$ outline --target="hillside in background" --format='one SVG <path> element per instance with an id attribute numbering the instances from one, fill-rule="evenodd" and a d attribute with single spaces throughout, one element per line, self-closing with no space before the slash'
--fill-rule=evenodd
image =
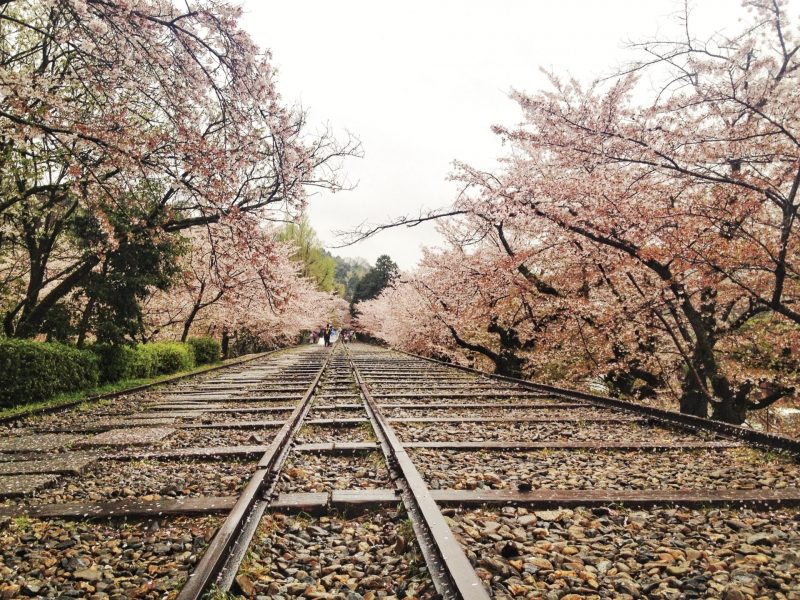
<path id="1" fill-rule="evenodd" d="M 297 222 L 288 224 L 282 231 L 279 237 L 281 241 L 291 242 L 295 248 L 291 258 L 300 265 L 301 274 L 315 282 L 321 291 L 334 292 L 350 303 L 352 312 L 356 303 L 374 298 L 385 288 L 398 273 L 397 264 L 387 255 L 379 256 L 374 266 L 362 258 L 345 258 L 333 255 L 323 247 L 316 233 L 306 217 Z"/>

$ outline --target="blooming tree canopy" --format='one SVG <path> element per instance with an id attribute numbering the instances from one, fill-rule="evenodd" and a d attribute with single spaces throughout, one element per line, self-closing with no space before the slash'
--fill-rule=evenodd
<path id="1" fill-rule="evenodd" d="M 233 225 L 214 224 L 204 231 L 196 229 L 189 240 L 190 248 L 181 262 L 181 277 L 166 291 L 155 291 L 144 305 L 145 339 L 156 337 L 179 337 L 184 341 L 192 331 L 212 335 L 228 332 L 244 331 L 265 346 L 274 346 L 294 342 L 300 332 L 332 320 L 347 307 L 346 302 L 333 294 L 320 289 L 316 282 L 299 274 L 300 265 L 292 258 L 295 250 L 291 243 L 279 241 L 277 232 L 251 223 L 251 227 L 243 228 L 241 219 Z"/>
<path id="2" fill-rule="evenodd" d="M 2 221 L 2 258 L 8 271 L 2 291 L 5 335 L 26 336 L 38 334 L 52 309 L 77 295 L 91 273 L 107 269 L 108 260 L 132 234 L 158 246 L 165 237 L 195 228 L 205 228 L 204 236 L 227 228 L 254 227 L 239 221 L 284 219 L 303 212 L 306 186 L 338 187 L 337 159 L 358 152 L 356 143 L 339 144 L 327 134 L 308 135 L 303 111 L 285 105 L 279 96 L 269 54 L 259 49 L 239 25 L 240 9 L 220 0 L 196 0 L 178 5 L 168 0 L 14 0 L 0 4 L 0 217 Z"/>
<path id="3" fill-rule="evenodd" d="M 702 43 L 688 35 L 684 40 L 641 44 L 646 57 L 615 78 L 585 86 L 550 75 L 550 91 L 512 94 L 525 118 L 519 127 L 494 127 L 511 151 L 498 171 L 487 172 L 459 163 L 452 177 L 465 189 L 453 207 L 442 212 L 451 219 L 444 230 L 451 249 L 426 257 L 417 273 L 404 284 L 416 292 L 392 291 L 425 309 L 395 312 L 387 296 L 364 310 L 374 327 L 380 310 L 417 316 L 451 333 L 451 347 L 488 356 L 499 372 L 522 371 L 522 365 L 547 373 L 543 352 L 568 372 L 579 361 L 585 374 L 600 374 L 619 389 L 665 390 L 676 398 L 684 412 L 742 423 L 748 411 L 764 407 L 793 393 L 798 337 L 798 189 L 800 185 L 800 86 L 797 23 L 788 19 L 783 1 L 748 0 L 751 19 L 743 33 Z M 385 334 L 398 343 L 408 343 L 396 324 Z M 663 82 L 650 98 L 644 82 Z M 451 271 L 463 284 L 440 284 Z"/>

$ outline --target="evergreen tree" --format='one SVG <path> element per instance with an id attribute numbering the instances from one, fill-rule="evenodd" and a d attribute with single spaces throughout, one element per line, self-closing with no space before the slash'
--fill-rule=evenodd
<path id="1" fill-rule="evenodd" d="M 359 302 L 372 299 L 378 296 L 382 290 L 392 283 L 397 276 L 399 272 L 397 264 L 387 255 L 381 255 L 377 260 L 375 266 L 370 269 L 360 280 L 356 286 L 351 301 L 351 314 L 355 315 L 357 311 L 355 305 Z"/>

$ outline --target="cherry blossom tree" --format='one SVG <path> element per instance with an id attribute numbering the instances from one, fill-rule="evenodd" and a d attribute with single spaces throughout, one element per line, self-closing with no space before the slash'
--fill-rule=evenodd
<path id="1" fill-rule="evenodd" d="M 464 198 L 458 204 L 463 216 L 440 225 L 440 231 L 448 241 L 448 249 L 439 251 L 427 250 L 417 270 L 400 278 L 391 289 L 374 300 L 358 304 L 360 326 L 393 344 L 460 362 L 478 362 L 500 374 L 518 376 L 539 373 L 556 367 L 555 345 L 562 346 L 558 356 L 559 368 L 563 368 L 571 356 L 584 356 L 589 345 L 597 352 L 597 342 L 587 343 L 587 289 L 589 278 L 583 259 L 563 247 L 569 243 L 555 236 L 548 241 L 541 233 L 534 241 L 517 229 L 521 222 L 508 215 L 480 212 L 477 204 Z M 569 339 L 583 341 L 583 346 L 567 345 L 560 341 L 566 328 L 573 328 L 578 332 Z M 547 270 L 535 267 L 537 261 L 548 265 Z M 563 261 L 564 256 L 574 256 L 572 262 Z"/>
<path id="2" fill-rule="evenodd" d="M 145 335 L 148 340 L 157 337 L 179 338 L 184 342 L 192 330 L 219 336 L 244 331 L 267 347 L 296 341 L 300 332 L 332 318 L 341 307 L 336 296 L 319 288 L 316 282 L 302 276 L 299 271 L 301 267 L 294 258 L 295 249 L 290 242 L 280 241 L 278 230 L 263 227 L 251 219 L 238 219 L 234 221 L 213 224 L 202 230 L 193 230 L 188 241 L 190 248 L 183 260 L 181 277 L 168 290 L 155 292 L 145 305 Z"/>
<path id="3" fill-rule="evenodd" d="M 515 130 L 496 129 L 522 152 L 510 165 L 500 194 L 535 219 L 546 220 L 601 252 L 611 279 L 628 279 L 630 292 L 644 299 L 656 325 L 669 335 L 687 370 L 682 384 L 681 407 L 686 412 L 705 416 L 710 405 L 716 418 L 741 423 L 747 410 L 766 406 L 793 391 L 778 378 L 760 382 L 724 367 L 718 346 L 758 315 L 774 313 L 798 323 L 793 310 L 797 292 L 795 271 L 797 191 L 800 180 L 800 155 L 797 144 L 797 42 L 779 2 L 747 2 L 756 12 L 756 23 L 741 36 L 723 40 L 718 51 L 689 39 L 673 45 L 653 44 L 645 46 L 656 60 L 635 66 L 605 91 L 553 79 L 554 91 L 540 95 L 515 94 L 526 115 L 526 125 Z M 632 101 L 638 74 L 655 66 L 665 68 L 670 81 L 653 103 L 642 108 Z"/>
<path id="4" fill-rule="evenodd" d="M 358 151 L 354 143 L 339 144 L 326 133 L 316 136 L 306 133 L 304 112 L 281 103 L 268 53 L 261 51 L 239 25 L 240 9 L 216 0 L 197 0 L 179 6 L 167 0 L 100 2 L 89 0 L 16 0 L 0 4 L 0 149 L 0 177 L 3 254 L 19 251 L 28 256 L 21 277 L 25 287 L 17 297 L 9 287 L 2 290 L 8 306 L 4 320 L 5 335 L 28 336 L 38 332 L 49 310 L 70 294 L 118 248 L 120 231 L 113 218 L 122 218 L 152 232 L 153 238 L 252 215 L 262 219 L 285 219 L 285 213 L 297 214 L 303 209 L 306 186 L 338 187 L 337 159 Z M 104 235 L 76 247 L 72 225 L 75 218 L 91 219 Z"/>
<path id="5" fill-rule="evenodd" d="M 456 249 L 439 254 L 438 278 L 451 269 L 469 282 L 464 289 L 432 286 L 425 260 L 418 275 L 441 305 L 428 318 L 440 320 L 458 345 L 467 338 L 460 331 L 484 335 L 480 317 L 514 327 L 518 340 L 506 340 L 500 331 L 492 346 L 524 352 L 527 365 L 537 365 L 536 349 L 561 357 L 568 366 L 580 355 L 588 373 L 596 372 L 624 390 L 640 384 L 672 394 L 684 412 L 740 423 L 749 411 L 766 407 L 794 392 L 798 328 L 797 213 L 800 178 L 797 24 L 789 21 L 783 1 L 753 0 L 743 3 L 753 13 L 743 33 L 702 43 L 690 36 L 676 42 L 651 42 L 639 45 L 646 57 L 618 76 L 586 86 L 551 75 L 550 91 L 512 94 L 525 115 L 521 126 L 494 128 L 512 150 L 500 169 L 489 173 L 458 163 L 453 177 L 465 190 L 454 206 L 413 219 L 402 218 L 389 225 L 410 224 L 446 215 L 465 230 L 448 240 Z M 514 315 L 526 305 L 543 309 L 542 314 L 529 313 L 522 337 Z M 469 311 L 483 292 L 482 314 Z M 663 82 L 648 99 L 649 82 Z M 502 280 L 515 273 L 522 285 Z"/>

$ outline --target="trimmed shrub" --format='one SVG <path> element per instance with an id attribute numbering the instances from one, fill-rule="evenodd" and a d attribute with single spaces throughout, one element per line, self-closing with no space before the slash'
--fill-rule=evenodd
<path id="1" fill-rule="evenodd" d="M 50 399 L 60 393 L 71 392 L 96 386 L 99 380 L 99 370 L 97 358 L 93 352 L 79 349 L 58 343 L 47 343 L 28 340 L 0 340 L 0 406 L 7 407 Z"/>
<path id="2" fill-rule="evenodd" d="M 156 355 L 149 350 L 150 343 L 142 345 L 138 345 L 133 348 L 133 354 L 130 369 L 130 377 L 137 379 L 144 379 L 153 377 L 156 372 Z"/>
<path id="3" fill-rule="evenodd" d="M 221 346 L 219 342 L 213 338 L 209 337 L 195 337 L 187 339 L 187 343 L 192 347 L 194 354 L 196 364 L 198 365 L 214 363 L 220 360 L 221 356 Z"/>
<path id="4" fill-rule="evenodd" d="M 132 347 L 124 345 L 100 344 L 95 344 L 90 348 L 98 358 L 100 377 L 100 383 L 110 383 L 138 376 L 135 373 L 136 352 Z"/>
<path id="5" fill-rule="evenodd" d="M 136 352 L 143 355 L 141 359 L 143 369 L 145 362 L 150 369 L 150 376 L 170 374 L 179 371 L 191 369 L 195 363 L 193 352 L 191 346 L 178 342 L 155 342 L 136 346 Z"/>

